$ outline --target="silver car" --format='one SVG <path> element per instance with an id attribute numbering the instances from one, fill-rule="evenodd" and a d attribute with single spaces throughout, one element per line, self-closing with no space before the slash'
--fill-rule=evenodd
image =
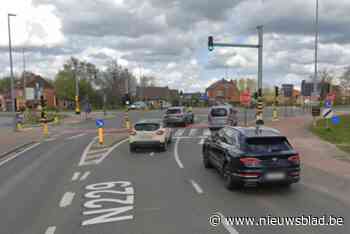
<path id="1" fill-rule="evenodd" d="M 193 124 L 194 122 L 194 116 L 193 112 L 186 109 L 185 107 L 180 106 L 178 107 L 172 107 L 168 108 L 164 116 L 163 115 L 163 120 L 164 124 L 168 125 L 171 124 L 181 124 L 185 126 L 188 124 Z"/>
<path id="2" fill-rule="evenodd" d="M 232 106 L 228 105 L 223 105 L 219 106 L 215 106 L 211 107 L 208 116 L 209 129 L 213 130 L 214 129 L 218 129 L 223 127 L 226 125 L 233 126 L 237 126 L 238 122 L 237 111 Z"/>

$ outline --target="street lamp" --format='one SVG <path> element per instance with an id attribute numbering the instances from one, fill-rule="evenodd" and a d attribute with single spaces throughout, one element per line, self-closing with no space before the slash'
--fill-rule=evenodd
<path id="1" fill-rule="evenodd" d="M 13 123 L 14 131 L 18 130 L 17 129 L 16 122 L 16 115 L 15 102 L 15 98 L 14 81 L 13 68 L 12 51 L 11 36 L 10 17 L 13 16 L 17 16 L 14 14 L 9 13 L 8 16 L 8 27 L 9 45 L 9 53 L 10 67 L 11 85 L 11 100 L 13 116 Z"/>

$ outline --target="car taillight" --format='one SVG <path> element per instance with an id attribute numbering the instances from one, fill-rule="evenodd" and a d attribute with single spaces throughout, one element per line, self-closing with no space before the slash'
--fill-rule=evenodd
<path id="1" fill-rule="evenodd" d="M 300 164 L 300 159 L 299 155 L 292 155 L 294 156 L 290 156 L 288 159 L 288 161 L 292 162 L 296 164 Z"/>
<path id="2" fill-rule="evenodd" d="M 158 135 L 163 135 L 164 133 L 164 131 L 163 130 L 159 130 L 155 133 Z"/>
<path id="3" fill-rule="evenodd" d="M 129 134 L 133 136 L 136 135 L 136 131 L 135 130 L 131 130 L 130 129 Z"/>
<path id="4" fill-rule="evenodd" d="M 260 165 L 261 162 L 262 161 L 256 158 L 246 157 L 245 158 L 241 158 L 240 161 L 244 166 L 255 167 Z"/>

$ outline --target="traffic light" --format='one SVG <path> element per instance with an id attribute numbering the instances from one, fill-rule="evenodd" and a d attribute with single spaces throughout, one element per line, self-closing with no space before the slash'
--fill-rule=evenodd
<path id="1" fill-rule="evenodd" d="M 279 87 L 277 86 L 275 86 L 275 96 L 278 97 L 279 95 Z"/>
<path id="2" fill-rule="evenodd" d="M 213 36 L 209 36 L 208 39 L 208 49 L 209 51 L 213 51 L 214 49 Z"/>
<path id="3" fill-rule="evenodd" d="M 258 93 L 256 92 L 254 92 L 254 99 L 257 100 L 258 98 Z"/>

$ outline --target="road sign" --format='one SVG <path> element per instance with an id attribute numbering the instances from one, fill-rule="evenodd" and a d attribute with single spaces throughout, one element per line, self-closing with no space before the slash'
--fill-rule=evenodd
<path id="1" fill-rule="evenodd" d="M 333 110 L 330 108 L 326 108 L 324 109 L 323 109 L 322 113 L 322 117 L 326 119 L 332 118 L 333 116 Z"/>
<path id="2" fill-rule="evenodd" d="M 207 101 L 208 100 L 208 96 L 205 94 L 204 94 L 200 96 L 200 99 L 204 101 Z"/>
<path id="3" fill-rule="evenodd" d="M 332 101 L 328 99 L 325 101 L 325 107 L 327 108 L 331 108 L 332 106 Z"/>
<path id="4" fill-rule="evenodd" d="M 104 127 L 104 120 L 100 119 L 96 119 L 96 127 L 98 128 L 100 128 Z"/>
<path id="5" fill-rule="evenodd" d="M 293 95 L 294 85 L 292 84 L 282 84 L 282 90 L 285 98 L 286 97 L 292 97 Z"/>
<path id="6" fill-rule="evenodd" d="M 241 92 L 240 99 L 241 104 L 246 105 L 248 105 L 251 101 L 251 96 L 250 92 L 243 92 L 242 94 Z"/>
<path id="7" fill-rule="evenodd" d="M 340 117 L 338 116 L 334 116 L 331 118 L 331 122 L 335 125 L 336 125 L 340 124 Z"/>

